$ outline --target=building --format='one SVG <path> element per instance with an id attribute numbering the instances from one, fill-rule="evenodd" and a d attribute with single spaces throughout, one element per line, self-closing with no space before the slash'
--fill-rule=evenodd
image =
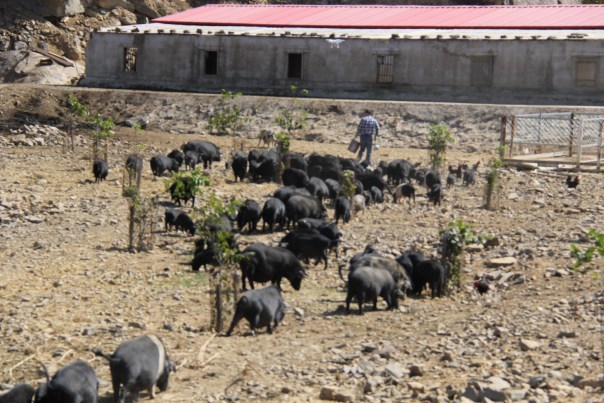
<path id="1" fill-rule="evenodd" d="M 215 92 L 223 88 L 241 91 L 246 94 L 273 95 L 288 94 L 292 85 L 309 90 L 314 97 L 396 100 L 449 100 L 479 102 L 535 102 L 604 103 L 604 5 L 510 6 L 292 6 L 207 5 L 157 19 L 148 24 L 104 29 L 92 33 L 86 53 L 86 75 L 84 85 L 93 86 Z"/>

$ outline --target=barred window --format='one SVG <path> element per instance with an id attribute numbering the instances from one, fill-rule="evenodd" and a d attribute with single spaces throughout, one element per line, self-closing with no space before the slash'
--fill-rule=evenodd
<path id="1" fill-rule="evenodd" d="M 393 73 L 394 55 L 377 55 L 377 83 L 393 83 Z"/>

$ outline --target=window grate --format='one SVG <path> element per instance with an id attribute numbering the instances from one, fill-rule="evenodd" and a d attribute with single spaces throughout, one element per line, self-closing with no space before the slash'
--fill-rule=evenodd
<path id="1" fill-rule="evenodd" d="M 137 48 L 125 48 L 124 51 L 124 60 L 123 71 L 126 72 L 134 72 L 138 69 L 136 67 L 137 52 Z"/>
<path id="2" fill-rule="evenodd" d="M 393 83 L 393 73 L 394 55 L 378 55 L 377 58 L 378 69 L 377 82 L 380 83 Z"/>

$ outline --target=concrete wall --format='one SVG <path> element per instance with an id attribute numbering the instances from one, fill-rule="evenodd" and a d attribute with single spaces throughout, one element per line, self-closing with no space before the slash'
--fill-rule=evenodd
<path id="1" fill-rule="evenodd" d="M 493 102 L 514 100 L 542 102 L 555 99 L 600 104 L 604 87 L 604 41 L 585 40 L 405 40 L 347 39 L 336 47 L 321 38 L 308 38 L 175 34 L 112 33 L 93 33 L 87 49 L 87 67 L 85 85 L 119 87 L 168 89 L 192 91 L 218 91 L 223 88 L 240 90 L 247 94 L 286 95 L 291 84 L 310 90 L 311 96 L 340 98 L 453 100 L 464 101 Z M 471 86 L 471 62 L 473 56 L 493 56 L 492 86 L 481 87 Z M 581 56 L 595 56 L 599 59 L 596 85 L 589 87 L 576 86 L 576 59 Z M 386 85 L 376 83 L 378 55 L 394 55 L 393 83 Z M 303 80 L 287 80 L 287 53 L 303 53 Z M 204 75 L 203 56 L 207 50 L 218 52 L 218 76 Z M 124 50 L 128 47 L 137 47 L 137 72 L 123 72 Z"/>

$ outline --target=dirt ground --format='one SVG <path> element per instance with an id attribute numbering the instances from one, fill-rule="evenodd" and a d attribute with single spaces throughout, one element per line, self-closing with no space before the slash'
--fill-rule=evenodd
<path id="1" fill-rule="evenodd" d="M 157 402 L 271 401 L 318 401 L 321 395 L 347 401 L 463 401 L 474 391 L 493 400 L 601 402 L 604 370 L 602 259 L 596 261 L 595 269 L 585 272 L 571 270 L 570 244 L 588 247 L 586 233 L 591 228 L 604 229 L 604 177 L 585 173 L 578 189 L 568 190 L 561 175 L 503 169 L 500 211 L 488 211 L 483 208 L 484 168 L 475 186 L 465 187 L 458 183 L 446 191 L 442 207 L 429 206 L 421 188 L 416 204 L 375 204 L 341 228 L 345 238 L 339 261 L 331 256 L 328 269 L 310 267 L 298 293 L 286 283 L 283 296 L 289 306 L 284 322 L 272 336 L 262 332 L 254 338 L 243 321 L 230 338 L 213 335 L 209 330 L 208 273 L 193 273 L 189 267 L 195 237 L 163 232 L 163 208 L 157 209 L 153 251 L 133 254 L 127 252 L 127 202 L 121 195 L 121 165 L 131 151 L 144 154 L 143 194 L 169 201 L 163 180 L 154 180 L 147 162 L 152 155 L 167 152 L 193 137 L 214 141 L 227 157 L 235 143 L 231 138 L 148 130 L 135 134 L 132 129 L 120 127 L 109 149 L 110 175 L 104 183 L 93 184 L 87 145 L 79 145 L 74 153 L 64 152 L 60 145 L 0 147 L 0 383 L 41 382 L 40 361 L 52 372 L 80 357 L 92 365 L 101 381 L 100 402 L 112 402 L 108 364 L 91 352 L 95 347 L 111 353 L 121 342 L 146 333 L 161 336 L 179 370 L 171 377 L 169 391 L 157 394 Z M 362 316 L 344 313 L 345 289 L 336 269 L 370 242 L 388 256 L 413 248 L 437 256 L 440 230 L 457 216 L 471 225 L 475 233 L 497 237 L 501 245 L 488 249 L 474 248 L 464 254 L 463 288 L 451 298 L 405 298 L 399 311 L 386 311 L 383 304 Z M 278 184 L 233 183 L 232 173 L 219 164 L 209 174 L 217 197 L 252 198 L 262 203 Z M 345 149 L 346 138 L 329 142 L 293 140 L 292 151 L 351 156 Z M 427 153 L 422 149 L 383 147 L 374 154 L 374 161 L 404 158 L 427 165 Z M 468 153 L 466 146 L 454 145 L 447 157 L 451 163 L 480 160 L 485 166 L 490 156 L 485 152 Z M 284 233 L 241 235 L 241 246 L 260 241 L 275 245 Z M 492 291 L 481 297 L 472 287 L 472 279 L 483 274 L 492 276 Z M 516 262 L 507 267 L 488 267 L 489 260 L 512 256 Z M 3 105 L 4 117 L 28 105 Z M 256 147 L 256 140 L 246 140 L 246 150 Z M 0 136 L 11 138 L 6 129 Z"/>

